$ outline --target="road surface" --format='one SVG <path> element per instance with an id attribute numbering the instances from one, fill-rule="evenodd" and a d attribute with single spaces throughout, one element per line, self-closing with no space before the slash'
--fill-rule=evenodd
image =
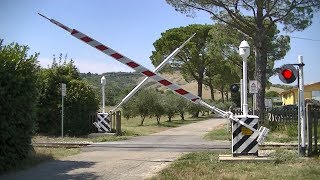
<path id="1" fill-rule="evenodd" d="M 183 154 L 188 152 L 209 150 L 224 151 L 231 146 L 229 142 L 218 141 L 214 142 L 205 141 L 202 137 L 207 132 L 228 121 L 221 119 L 211 119 L 164 131 L 147 136 L 136 137 L 129 140 L 113 142 L 96 143 L 82 149 L 80 154 L 68 157 L 61 160 L 57 160 L 44 163 L 30 169 L 0 177 L 0 179 L 22 179 L 26 180 L 45 179 L 49 180 L 70 179 L 143 179 L 151 177 Z"/>

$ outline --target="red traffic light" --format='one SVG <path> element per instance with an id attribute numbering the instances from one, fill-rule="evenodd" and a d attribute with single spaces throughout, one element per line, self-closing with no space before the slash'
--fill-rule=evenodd
<path id="1" fill-rule="evenodd" d="M 282 66 L 279 71 L 278 76 L 279 74 L 279 79 L 284 83 L 288 84 L 292 83 L 297 79 L 298 75 L 297 70 L 293 65 L 289 64 L 286 64 Z"/>
<path id="2" fill-rule="evenodd" d="M 283 75 L 285 79 L 289 79 L 293 76 L 293 72 L 289 69 L 285 69 L 282 71 L 282 75 Z"/>

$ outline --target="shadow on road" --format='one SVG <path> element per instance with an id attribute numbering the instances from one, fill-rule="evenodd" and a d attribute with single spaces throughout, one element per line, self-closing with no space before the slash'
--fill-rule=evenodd
<path id="1" fill-rule="evenodd" d="M 90 168 L 96 164 L 95 162 L 75 161 L 71 161 L 55 160 L 50 162 L 42 163 L 40 164 L 35 167 L 25 170 L 0 176 L 0 179 L 13 180 L 22 180 L 20 179 L 27 180 L 44 179 L 48 180 L 77 179 L 97 179 L 98 177 L 92 172 L 88 172 L 87 168 Z"/>

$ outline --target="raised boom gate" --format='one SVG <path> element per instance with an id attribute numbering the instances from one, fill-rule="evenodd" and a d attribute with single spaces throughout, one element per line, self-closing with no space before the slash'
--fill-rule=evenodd
<path id="1" fill-rule="evenodd" d="M 259 130 L 250 124 L 247 124 L 247 119 L 252 119 L 249 114 L 244 117 L 234 116 L 232 112 L 227 112 L 220 109 L 214 106 L 212 106 L 203 101 L 201 98 L 185 90 L 176 84 L 162 77 L 155 72 L 153 72 L 141 65 L 127 57 L 121 54 L 109 47 L 82 33 L 76 29 L 72 29 L 53 19 L 50 19 L 43 15 L 39 13 L 37 13 L 41 16 L 65 30 L 69 32 L 73 36 L 80 40 L 97 49 L 103 53 L 130 67 L 136 71 L 156 81 L 162 85 L 167 87 L 175 93 L 196 104 L 198 104 L 207 108 L 224 118 L 226 118 L 242 127 L 240 129 L 243 136 L 236 136 L 232 141 L 232 146 L 239 144 L 239 147 L 248 146 L 246 145 L 251 143 L 242 143 L 242 141 L 246 141 L 249 139 L 254 139 L 252 140 L 260 144 L 263 143 L 269 131 L 269 129 L 265 127 L 261 126 Z M 249 152 L 254 152 L 250 149 L 246 154 L 245 150 L 240 152 L 241 149 L 237 148 L 233 152 L 234 155 L 240 154 L 247 155 L 252 154 Z M 243 127 L 247 128 L 247 132 L 251 131 L 249 135 L 244 135 L 245 130 Z M 234 131 L 238 131 L 239 128 L 234 127 Z M 249 149 L 248 147 L 243 149 Z M 252 118 L 257 119 L 259 118 Z M 244 129 L 244 131 L 241 130 Z"/>

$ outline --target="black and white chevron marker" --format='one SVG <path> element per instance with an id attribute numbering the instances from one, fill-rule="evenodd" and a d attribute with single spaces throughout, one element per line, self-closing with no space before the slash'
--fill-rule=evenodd
<path id="1" fill-rule="evenodd" d="M 258 143 L 257 141 L 258 135 L 248 128 L 234 121 L 232 123 L 232 152 L 234 156 L 241 155 L 258 155 Z M 258 121 L 259 117 L 254 115 L 246 115 L 248 116 L 243 115 L 234 116 L 237 118 L 241 121 L 256 129 L 258 128 Z"/>
<path id="2" fill-rule="evenodd" d="M 94 123 L 94 124 L 98 129 L 99 132 L 111 132 L 111 120 L 109 118 L 108 113 L 97 113 L 97 122 Z"/>

